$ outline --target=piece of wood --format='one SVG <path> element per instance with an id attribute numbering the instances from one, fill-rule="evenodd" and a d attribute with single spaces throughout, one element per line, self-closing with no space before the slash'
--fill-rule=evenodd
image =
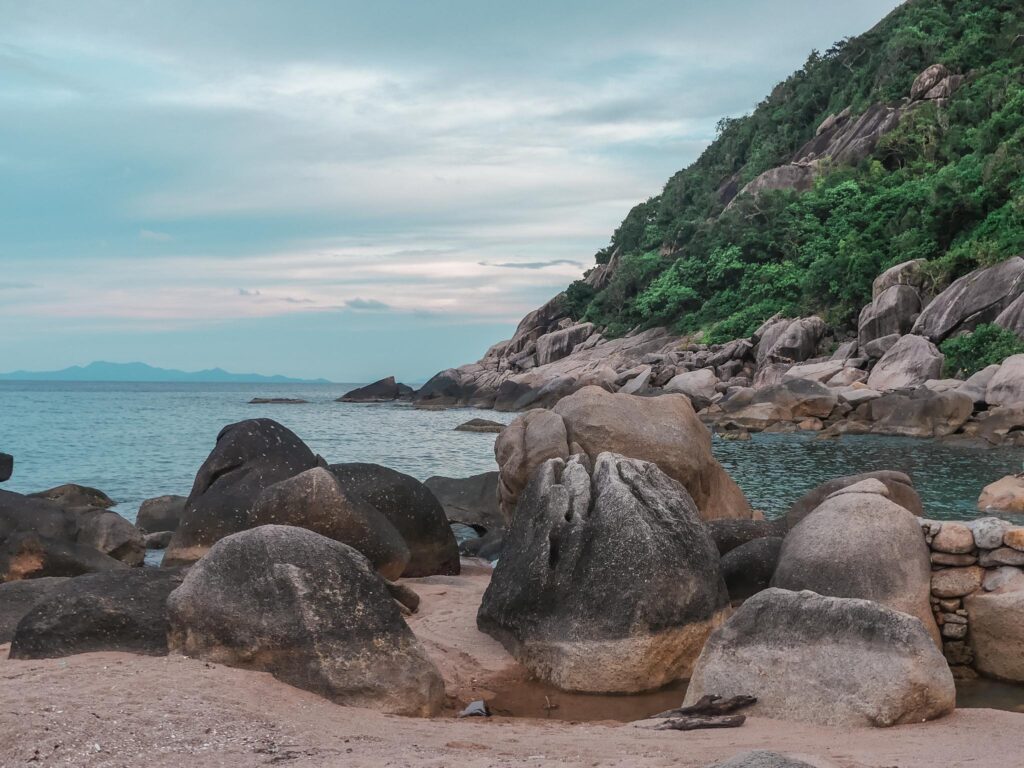
<path id="1" fill-rule="evenodd" d="M 714 716 L 725 715 L 757 703 L 756 697 L 742 695 L 723 700 L 718 695 L 705 695 L 693 705 L 670 710 L 651 716 L 656 719 L 692 716 Z"/>
<path id="2" fill-rule="evenodd" d="M 652 727 L 656 730 L 665 730 L 688 731 L 701 729 L 724 728 L 733 728 L 742 726 L 745 721 L 745 715 L 732 715 L 730 716 L 695 716 L 667 719 Z"/>

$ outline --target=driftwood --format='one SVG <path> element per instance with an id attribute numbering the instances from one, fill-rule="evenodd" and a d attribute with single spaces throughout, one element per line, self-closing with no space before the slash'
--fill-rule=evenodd
<path id="1" fill-rule="evenodd" d="M 694 704 L 687 707 L 682 707 L 666 711 L 652 716 L 653 719 L 659 719 L 695 716 L 720 716 L 729 714 L 738 710 L 752 705 L 757 702 L 756 697 L 742 695 L 723 700 L 718 695 L 705 695 Z"/>
<path id="2" fill-rule="evenodd" d="M 693 716 L 667 719 L 652 728 L 656 730 L 667 730 L 688 731 L 700 729 L 723 728 L 733 728 L 742 726 L 745 721 L 745 715 L 733 715 L 731 716 Z"/>

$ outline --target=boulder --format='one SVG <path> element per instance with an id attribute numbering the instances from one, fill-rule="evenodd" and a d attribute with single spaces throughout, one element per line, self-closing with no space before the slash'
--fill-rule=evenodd
<path id="1" fill-rule="evenodd" d="M 454 575 L 460 573 L 460 560 L 456 540 L 441 505 L 423 483 L 408 475 L 380 465 L 365 463 L 332 464 L 329 469 L 336 476 L 344 493 L 360 497 L 371 505 L 398 531 L 409 550 L 409 561 L 401 575 L 408 578 L 443 574 Z"/>
<path id="2" fill-rule="evenodd" d="M 1014 682 L 1024 682 L 1024 591 L 1018 583 L 1015 588 L 990 592 L 976 592 L 965 598 L 965 607 L 969 615 L 970 625 L 969 635 L 975 661 L 975 668 L 984 675 Z"/>
<path id="3" fill-rule="evenodd" d="M 960 331 L 969 331 L 981 324 L 992 322 L 1008 307 L 1024 293 L 1024 258 L 1015 257 L 994 266 L 976 270 L 958 279 L 936 297 L 922 312 L 915 323 L 913 332 L 926 337 L 933 342 L 938 343 Z"/>
<path id="4" fill-rule="evenodd" d="M 401 388 L 405 385 L 398 384 L 392 375 L 368 385 L 354 389 L 337 398 L 336 402 L 359 403 L 391 402 L 397 400 L 403 393 Z"/>
<path id="5" fill-rule="evenodd" d="M 588 455 L 593 463 L 601 452 L 609 452 L 656 463 L 666 474 L 683 484 L 696 504 L 703 519 L 732 518 L 750 518 L 753 512 L 743 493 L 711 453 L 711 434 L 697 417 L 688 398 L 680 395 L 667 395 L 651 398 L 609 393 L 597 387 L 587 387 L 560 401 L 552 411 L 564 420 L 568 445 Z"/>
<path id="6" fill-rule="evenodd" d="M 10 642 L 14 635 L 15 628 L 20 621 L 36 604 L 45 600 L 61 585 L 69 579 L 65 577 L 43 577 L 0 583 L 0 645 Z"/>
<path id="7" fill-rule="evenodd" d="M 569 458 L 569 448 L 565 424 L 561 417 L 547 410 L 537 409 L 517 417 L 496 439 L 494 450 L 499 470 L 499 498 L 501 511 L 506 520 L 511 520 L 520 494 L 525 487 L 534 469 L 551 458 Z"/>
<path id="8" fill-rule="evenodd" d="M 876 339 L 895 334 L 908 334 L 921 310 L 921 298 L 916 288 L 906 285 L 898 284 L 890 287 L 874 298 L 872 302 L 864 307 L 859 317 L 858 326 L 858 342 L 861 347 Z"/>
<path id="9" fill-rule="evenodd" d="M 384 578 L 394 580 L 402 575 L 410 561 L 410 551 L 399 532 L 374 506 L 352 491 L 343 489 L 337 477 L 330 471 L 321 467 L 315 467 L 295 476 L 269 486 L 260 494 L 251 511 L 248 528 L 275 524 L 301 527 L 349 545 L 364 555 Z"/>
<path id="10" fill-rule="evenodd" d="M 831 360 L 812 362 L 791 366 L 782 376 L 782 383 L 797 379 L 805 379 L 824 384 L 844 370 L 846 366 L 845 361 Z"/>
<path id="11" fill-rule="evenodd" d="M 50 501 L 65 509 L 79 510 L 91 508 L 109 508 L 116 503 L 102 491 L 91 487 L 74 484 L 65 484 L 44 491 L 28 494 L 31 498 L 38 498 Z"/>
<path id="12" fill-rule="evenodd" d="M 985 487 L 980 495 L 977 506 L 979 511 L 996 511 L 1009 513 L 1024 514 L 1024 475 L 1009 475 Z"/>
<path id="13" fill-rule="evenodd" d="M 994 322 L 996 325 L 1016 333 L 1020 336 L 1024 338 L 1024 293 L 1007 306 L 996 318 Z"/>
<path id="14" fill-rule="evenodd" d="M 265 488 L 318 465 L 318 459 L 294 433 L 271 419 L 252 419 L 228 425 L 218 434 L 215 447 L 199 470 L 173 538 L 164 558 L 164 565 L 180 565 L 196 561 L 221 537 L 247 528 L 251 507 Z"/>
<path id="15" fill-rule="evenodd" d="M 696 410 L 707 407 L 712 401 L 716 394 L 716 387 L 719 381 L 713 370 L 705 368 L 698 370 L 681 373 L 672 378 L 663 388 L 663 392 L 667 394 L 679 393 L 688 397 Z"/>
<path id="16" fill-rule="evenodd" d="M 536 341 L 537 365 L 544 365 L 567 357 L 577 345 L 587 340 L 595 330 L 595 326 L 591 323 L 583 323 L 574 325 L 542 335 Z"/>
<path id="17" fill-rule="evenodd" d="M 14 457 L 10 454 L 0 452 L 0 483 L 10 479 L 13 473 L 14 465 Z"/>
<path id="18" fill-rule="evenodd" d="M 935 64 L 930 66 L 918 75 L 915 79 L 912 85 L 910 95 L 911 100 L 914 101 L 925 98 L 928 93 L 942 81 L 950 75 L 948 68 L 942 64 Z"/>
<path id="19" fill-rule="evenodd" d="M 0 582 L 13 581 L 50 576 L 78 576 L 83 574 L 129 568 L 126 564 L 101 552 L 90 546 L 70 540 L 49 538 L 30 531 L 20 531 L 5 538 L 0 544 Z"/>
<path id="20" fill-rule="evenodd" d="M 740 602 L 769 587 L 776 568 L 783 541 L 781 537 L 774 536 L 754 539 L 733 549 L 721 557 L 720 567 L 731 601 Z"/>
<path id="21" fill-rule="evenodd" d="M 793 379 L 782 383 L 755 390 L 749 398 L 731 398 L 721 403 L 724 413 L 724 420 L 739 427 L 754 430 L 763 430 L 779 422 L 798 422 L 811 418 L 826 419 L 831 415 L 838 402 L 838 395 L 823 384 L 807 379 Z"/>
<path id="22" fill-rule="evenodd" d="M 985 400 L 990 406 L 1008 406 L 1024 404 L 1024 353 L 1006 358 L 992 376 L 986 389 Z"/>
<path id="23" fill-rule="evenodd" d="M 748 695 L 757 697 L 757 703 L 745 711 L 751 715 L 844 727 L 872 726 L 881 727 L 932 720 L 954 711 L 955 685 L 947 663 L 919 620 L 872 601 L 819 595 L 809 591 L 793 592 L 774 588 L 760 592 L 745 602 L 709 639 L 697 663 L 683 705 L 691 705 L 704 695 L 732 696 Z"/>
<path id="24" fill-rule="evenodd" d="M 988 411 L 977 414 L 963 426 L 963 432 L 966 437 L 979 439 L 990 445 L 996 446 L 1003 445 L 1015 445 L 1024 447 L 1024 404 L 1007 407 L 996 407 Z"/>
<path id="25" fill-rule="evenodd" d="M 735 548 L 754 540 L 767 537 L 784 537 L 788 529 L 785 520 L 731 519 L 718 519 L 707 521 L 706 525 L 719 553 L 723 556 Z"/>
<path id="26" fill-rule="evenodd" d="M 815 316 L 792 320 L 781 319 L 767 323 L 754 335 L 759 338 L 755 354 L 759 366 L 766 362 L 786 361 L 791 362 L 800 362 L 814 357 L 827 328 L 823 320 Z"/>
<path id="27" fill-rule="evenodd" d="M 919 295 L 924 295 L 929 289 L 931 282 L 924 269 L 927 263 L 927 259 L 915 259 L 892 266 L 883 272 L 873 281 L 872 290 L 872 298 L 875 299 L 892 286 L 903 285 L 917 289 Z"/>
<path id="28" fill-rule="evenodd" d="M 987 402 L 987 391 L 988 387 L 995 375 L 1000 369 L 1000 365 L 990 365 L 972 375 L 965 381 L 958 386 L 957 391 L 971 398 L 975 405 L 979 406 Z"/>
<path id="29" fill-rule="evenodd" d="M 79 529 L 76 539 L 78 543 L 90 546 L 130 566 L 142 566 L 144 559 L 146 546 L 143 536 L 139 529 L 127 520 L 114 512 L 101 509 L 90 509 L 79 513 Z"/>
<path id="30" fill-rule="evenodd" d="M 143 501 L 137 514 L 136 521 L 136 526 L 146 533 L 162 531 L 173 531 L 177 529 L 187 501 L 186 497 L 175 495 L 164 495 Z"/>
<path id="31" fill-rule="evenodd" d="M 587 456 L 549 460 L 539 467 L 526 488 L 505 538 L 504 547 L 478 613 L 478 628 L 499 640 L 536 676 L 565 690 L 626 693 L 652 689 L 687 676 L 708 634 L 725 618 L 729 599 L 719 571 L 718 552 L 685 488 L 651 463 L 610 453 L 600 453 L 591 472 Z"/>
<path id="32" fill-rule="evenodd" d="M 902 337 L 898 334 L 893 334 L 875 339 L 867 343 L 863 348 L 864 353 L 872 360 L 880 360 Z"/>
<path id="33" fill-rule="evenodd" d="M 182 569 L 145 568 L 124 571 L 88 574 L 68 580 L 59 586 L 46 598 L 35 604 L 17 625 L 10 649 L 10 658 L 25 659 L 52 658 L 97 651 L 119 651 L 150 655 L 166 655 L 168 627 L 166 605 L 169 594 L 183 582 Z"/>
<path id="34" fill-rule="evenodd" d="M 758 750 L 739 754 L 724 762 L 716 764 L 710 768 L 816 768 L 808 763 L 773 752 L 761 750 Z"/>
<path id="35" fill-rule="evenodd" d="M 923 516 L 923 505 L 910 477 L 904 473 L 890 470 L 881 470 L 836 478 L 825 482 L 805 494 L 790 507 L 785 516 L 786 524 L 790 530 L 816 509 L 832 494 L 871 479 L 879 480 L 887 489 L 889 499 L 919 517 Z"/>
<path id="36" fill-rule="evenodd" d="M 507 426 L 503 423 L 480 418 L 474 418 L 455 427 L 455 431 L 482 433 L 499 433 Z"/>
<path id="37" fill-rule="evenodd" d="M 475 475 L 468 478 L 452 478 L 435 476 L 425 480 L 425 485 L 437 499 L 442 506 L 448 521 L 462 523 L 483 531 L 504 529 L 505 519 L 501 512 L 498 497 L 499 473 L 495 471 Z"/>
<path id="38" fill-rule="evenodd" d="M 953 434 L 965 425 L 973 412 L 974 404 L 970 397 L 957 391 L 934 393 L 922 387 L 908 394 L 891 393 L 859 405 L 849 418 L 852 422 L 864 424 L 865 430 L 875 434 L 908 436 L 913 437 L 941 437 Z"/>
<path id="39" fill-rule="evenodd" d="M 907 335 L 902 337 L 885 353 L 872 370 L 867 381 L 867 387 L 881 391 L 912 388 L 923 384 L 930 379 L 937 379 L 941 374 L 944 357 L 934 345 L 922 336 Z"/>
<path id="40" fill-rule="evenodd" d="M 173 531 L 159 531 L 145 534 L 143 539 L 146 550 L 159 550 L 166 549 L 170 542 L 173 536 Z"/>
<path id="41" fill-rule="evenodd" d="M 168 643 L 171 650 L 211 662 L 268 672 L 282 681 L 319 694 L 339 704 L 372 708 L 395 714 L 428 716 L 438 714 L 444 699 L 444 685 L 438 671 L 404 621 L 397 603 L 365 557 L 346 545 L 299 527 L 270 525 L 252 529 L 220 539 L 191 570 L 166 601 L 170 624 Z"/>
<path id="42" fill-rule="evenodd" d="M 886 486 L 877 479 L 869 479 L 835 492 L 793 528 L 786 537 L 772 581 L 772 586 L 791 591 L 810 590 L 826 596 L 871 600 L 919 619 L 939 646 L 941 642 L 930 604 L 931 584 L 930 554 L 916 517 L 905 508 L 890 500 Z"/>

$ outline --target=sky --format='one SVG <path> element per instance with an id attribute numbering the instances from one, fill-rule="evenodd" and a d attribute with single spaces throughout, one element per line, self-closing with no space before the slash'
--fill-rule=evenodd
<path id="1" fill-rule="evenodd" d="M 479 358 L 490 344 L 510 336 L 520 318 L 583 274 L 632 205 L 660 192 L 668 177 L 697 158 L 721 117 L 745 114 L 814 50 L 868 29 L 900 3 L 893 0 L 650 0 L 646 2 L 421 0 L 200 0 L 0 1 L 0 370 L 51 370 L 98 359 L 191 370 L 211 367 L 358 382 L 393 374 L 410 382 Z"/>

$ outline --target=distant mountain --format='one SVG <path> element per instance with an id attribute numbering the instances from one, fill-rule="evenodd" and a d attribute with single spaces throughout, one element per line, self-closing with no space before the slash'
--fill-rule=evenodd
<path id="1" fill-rule="evenodd" d="M 18 371 L 0 374 L 0 380 L 73 381 L 150 382 L 234 383 L 332 383 L 325 379 L 300 379 L 277 375 L 268 376 L 254 373 L 231 373 L 219 368 L 191 372 L 153 367 L 142 362 L 120 363 L 97 361 L 84 366 L 73 366 L 61 370 L 44 372 Z"/>

